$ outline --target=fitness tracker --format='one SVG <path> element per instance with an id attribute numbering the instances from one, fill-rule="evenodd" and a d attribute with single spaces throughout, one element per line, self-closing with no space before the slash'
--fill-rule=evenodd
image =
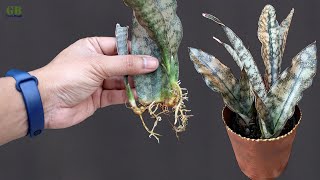
<path id="1" fill-rule="evenodd" d="M 16 81 L 16 89 L 22 94 L 27 113 L 28 121 L 28 134 L 31 138 L 40 134 L 44 128 L 44 112 L 42 103 L 39 91 L 37 85 L 38 87 L 38 79 L 35 77 L 26 72 L 15 69 L 12 69 L 7 72 L 5 76 L 8 77 L 13 77 Z"/>

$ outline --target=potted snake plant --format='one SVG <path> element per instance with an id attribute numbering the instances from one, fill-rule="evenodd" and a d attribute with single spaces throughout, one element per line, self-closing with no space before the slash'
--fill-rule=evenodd
<path id="1" fill-rule="evenodd" d="M 238 163 L 240 168 L 245 175 L 252 179 L 273 179 L 279 176 L 286 167 L 290 154 L 296 131 L 301 119 L 301 114 L 297 105 L 301 98 L 303 91 L 311 85 L 316 72 L 317 57 L 316 56 L 316 42 L 312 43 L 305 48 L 293 58 L 291 66 L 283 71 L 280 68 L 286 44 L 287 37 L 292 18 L 294 13 L 293 9 L 285 19 L 279 24 L 276 18 L 275 8 L 268 4 L 262 11 L 258 24 L 258 37 L 262 45 L 261 50 L 261 54 L 265 67 L 265 73 L 262 77 L 257 66 L 251 54 L 242 41 L 232 30 L 216 17 L 203 12 L 203 16 L 217 23 L 224 31 L 231 45 L 225 43 L 214 37 L 217 42 L 224 46 L 240 68 L 241 72 L 239 80 L 235 77 L 229 68 L 222 63 L 215 57 L 198 49 L 193 48 L 189 48 L 190 57 L 197 72 L 201 74 L 208 87 L 222 95 L 223 100 L 226 105 L 222 112 L 222 116 Z"/>

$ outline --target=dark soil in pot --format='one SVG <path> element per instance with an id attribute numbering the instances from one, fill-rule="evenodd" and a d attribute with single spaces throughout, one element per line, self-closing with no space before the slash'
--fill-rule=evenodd
<path id="1" fill-rule="evenodd" d="M 259 127 L 258 120 L 256 120 L 256 122 L 249 125 L 250 126 L 245 125 L 244 120 L 237 114 L 233 112 L 232 117 L 232 122 L 236 122 L 228 125 L 230 129 L 231 129 L 236 133 L 244 137 L 252 139 L 260 139 L 261 135 L 261 132 Z M 299 119 L 298 119 L 293 115 L 287 122 L 285 126 L 280 135 L 281 136 L 286 134 L 292 130 L 298 122 Z"/>

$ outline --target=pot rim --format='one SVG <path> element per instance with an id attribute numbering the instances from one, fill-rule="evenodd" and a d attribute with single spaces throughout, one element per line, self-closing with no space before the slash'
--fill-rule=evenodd
<path id="1" fill-rule="evenodd" d="M 296 131 L 297 128 L 300 123 L 302 118 L 302 114 L 300 109 L 297 105 L 296 108 L 298 108 L 300 117 L 299 120 L 292 130 L 286 134 L 275 138 L 263 139 L 253 139 L 241 136 L 241 135 L 233 131 L 227 124 L 224 117 L 224 113 L 223 113 L 226 108 L 228 108 L 231 112 L 235 113 L 226 106 L 224 106 L 224 108 L 222 110 L 222 118 L 225 126 L 227 130 L 236 135 L 240 138 L 244 140 L 255 142 L 270 142 L 275 141 L 286 138 L 286 137 L 291 135 L 292 133 Z"/>

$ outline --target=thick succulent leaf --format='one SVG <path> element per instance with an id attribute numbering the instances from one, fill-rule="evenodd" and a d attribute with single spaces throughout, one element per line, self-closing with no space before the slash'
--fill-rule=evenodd
<path id="1" fill-rule="evenodd" d="M 254 94 L 251 87 L 249 79 L 247 75 L 247 74 L 243 68 L 243 64 L 240 59 L 236 51 L 229 45 L 221 41 L 215 37 L 213 37 L 216 41 L 223 45 L 225 48 L 233 58 L 234 60 L 240 68 L 241 70 L 241 76 L 239 81 L 240 85 L 240 100 L 242 103 L 244 107 L 247 111 L 245 114 L 247 114 L 247 116 L 251 117 L 253 116 L 252 111 L 253 109 L 251 108 L 253 104 L 254 100 Z"/>
<path id="2" fill-rule="evenodd" d="M 214 37 L 213 37 L 216 41 L 223 45 L 225 48 L 229 53 L 240 68 L 241 70 L 241 76 L 239 81 L 240 85 L 240 100 L 244 103 L 242 103 L 247 110 L 250 111 L 246 114 L 251 114 L 252 116 L 252 110 L 251 108 L 253 104 L 254 98 L 254 94 L 251 87 L 249 79 L 247 75 L 247 74 L 243 68 L 243 64 L 240 59 L 236 51 L 229 45 L 219 40 L 218 38 Z"/>
<path id="3" fill-rule="evenodd" d="M 182 26 L 179 18 L 176 13 L 177 4 L 175 0 L 124 0 L 127 5 L 133 8 L 135 17 L 141 26 L 146 29 L 149 36 L 156 42 L 160 49 L 163 57 L 162 62 L 164 64 L 168 71 L 171 71 L 170 66 L 174 64 L 177 59 L 172 58 L 177 52 L 181 41 L 182 35 Z"/>
<path id="4" fill-rule="evenodd" d="M 256 96 L 256 102 L 255 106 L 259 117 L 259 124 L 260 130 L 262 134 L 262 137 L 260 138 L 271 138 L 274 133 L 274 126 L 271 115 L 269 110 L 264 103 L 260 97 Z"/>
<path id="5" fill-rule="evenodd" d="M 135 76 L 134 78 L 139 99 L 142 104 L 149 104 L 154 101 L 159 102 L 170 96 L 170 91 L 171 89 L 169 81 L 178 81 L 179 68 L 177 51 L 181 41 L 183 33 L 182 32 L 182 26 L 179 18 L 176 13 L 177 4 L 175 0 L 123 0 L 127 5 L 133 9 L 134 12 L 132 38 L 132 54 L 140 54 L 149 55 L 159 58 L 161 66 L 154 72 L 146 75 Z"/>
<path id="6" fill-rule="evenodd" d="M 162 92 L 162 87 L 165 87 L 167 84 L 166 80 L 163 76 L 165 73 L 163 66 L 159 66 L 159 68 L 155 72 L 144 75 L 140 75 L 134 76 L 134 80 L 138 97 L 139 97 L 139 102 L 143 104 L 149 104 L 154 101 L 159 102 L 163 100 L 161 96 Z M 134 17 L 133 22 L 132 30 L 131 49 L 132 47 L 131 53 L 134 54 L 150 55 L 157 58 L 161 61 L 161 56 L 160 51 L 157 45 L 148 35 L 146 31 L 138 22 Z"/>
<path id="7" fill-rule="evenodd" d="M 240 68 L 241 70 L 241 76 L 239 82 L 240 86 L 239 95 L 240 103 L 241 101 L 244 108 L 247 112 L 246 112 L 242 114 L 246 114 L 248 117 L 252 117 L 253 116 L 252 107 L 254 100 L 254 94 L 250 85 L 250 82 L 248 77 L 247 74 L 243 68 L 243 64 L 240 59 L 236 51 L 229 45 L 223 42 L 217 38 L 215 37 L 213 37 L 216 41 L 223 45 L 225 48 L 229 53 Z"/>
<path id="8" fill-rule="evenodd" d="M 243 109 L 247 111 L 246 112 L 242 114 L 245 114 L 250 117 L 253 117 L 253 110 L 252 108 L 254 100 L 254 94 L 250 85 L 249 79 L 244 69 L 241 72 L 241 76 L 239 81 L 240 87 L 239 94 L 240 92 L 240 98 L 239 98 L 242 105 L 243 105 Z"/>
<path id="9" fill-rule="evenodd" d="M 242 63 L 240 58 L 235 50 L 229 45 L 223 42 L 217 38 L 215 37 L 212 38 L 218 42 L 218 43 L 222 44 L 232 57 L 233 59 L 240 68 L 241 69 L 243 69 L 243 63 Z"/>
<path id="10" fill-rule="evenodd" d="M 115 33 L 117 44 L 117 51 L 118 55 L 127 55 L 129 54 L 128 41 L 128 26 L 124 27 L 121 27 L 120 24 L 116 24 L 116 28 Z"/>
<path id="11" fill-rule="evenodd" d="M 272 121 L 274 129 L 273 136 L 274 137 L 278 136 L 281 132 L 287 121 L 294 113 L 294 108 L 300 100 L 302 96 L 303 91 L 309 87 L 312 83 L 313 77 L 315 76 L 316 72 L 317 57 L 316 56 L 316 43 L 312 43 L 304 49 L 296 56 L 293 58 L 291 67 L 287 68 L 281 75 L 278 81 L 273 85 L 268 93 L 264 102 L 266 108 L 257 107 L 258 112 L 260 119 L 264 120 L 268 122 Z M 269 111 L 265 114 L 264 111 Z"/>
<path id="12" fill-rule="evenodd" d="M 280 57 L 279 66 L 279 74 L 281 69 L 281 62 L 284 52 L 286 45 L 286 44 L 288 33 L 291 23 L 292 18 L 294 13 L 294 9 L 292 9 L 287 17 L 281 23 L 279 29 L 280 27 L 279 33 L 280 49 Z"/>
<path id="13" fill-rule="evenodd" d="M 161 3 L 161 5 L 159 5 L 159 11 L 160 9 L 162 15 L 165 20 L 168 35 L 167 36 L 167 40 L 169 43 L 169 50 L 172 54 L 176 54 L 177 53 L 183 36 L 183 32 L 182 25 L 180 19 L 177 15 L 176 12 L 177 6 L 177 2 L 174 0 L 155 0 L 158 1 L 158 4 Z"/>
<path id="14" fill-rule="evenodd" d="M 169 44 L 167 34 L 167 29 L 164 17 L 161 12 L 158 6 L 157 7 L 157 2 L 153 0 L 124 0 L 125 3 L 133 9 L 134 13 L 134 14 L 140 25 L 142 25 L 147 31 L 149 36 L 157 42 L 161 49 L 162 48 L 168 48 Z"/>
<path id="15" fill-rule="evenodd" d="M 239 82 L 240 86 L 239 97 L 240 101 L 243 106 L 243 110 L 246 110 L 246 112 L 242 112 L 242 114 L 246 114 L 248 117 L 252 117 L 253 116 L 252 107 L 254 99 L 254 94 L 250 85 L 250 82 L 247 74 L 243 68 L 243 64 L 240 59 L 240 58 L 235 50 L 229 45 L 219 40 L 218 38 L 214 37 L 212 38 L 214 39 L 225 47 L 225 48 L 229 53 L 240 68 L 241 70 L 241 76 Z"/>
<path id="16" fill-rule="evenodd" d="M 170 64 L 171 72 L 169 72 L 174 79 L 174 81 L 178 81 L 179 77 L 179 71 L 178 50 L 183 37 L 183 29 L 182 24 L 180 19 L 177 15 L 176 12 L 177 8 L 177 4 L 176 0 L 155 0 L 157 1 L 161 1 L 161 5 L 159 5 L 159 8 L 165 20 L 166 26 L 168 28 L 167 33 L 168 33 L 167 38 L 168 43 L 169 41 L 169 47 L 168 51 L 170 52 Z"/>
<path id="17" fill-rule="evenodd" d="M 116 29 L 115 31 L 117 50 L 118 55 L 127 55 L 129 54 L 128 39 L 129 32 L 128 31 L 129 27 L 128 26 L 124 27 L 121 27 L 120 24 L 116 24 Z M 136 103 L 135 100 L 134 95 L 131 89 L 128 78 L 128 75 L 124 76 L 124 82 L 126 89 L 127 96 L 130 104 L 132 107 L 136 107 Z"/>
<path id="18" fill-rule="evenodd" d="M 265 64 L 268 83 L 268 85 L 272 86 L 276 81 L 278 79 L 279 71 L 279 66 L 281 61 L 280 50 L 279 32 L 280 30 L 279 25 L 276 19 L 276 12 L 273 6 L 269 5 L 266 5 L 262 11 L 258 24 L 259 25 L 258 30 L 258 37 L 262 45 L 261 50 L 261 55 Z"/>
<path id="19" fill-rule="evenodd" d="M 250 122 L 251 118 L 246 115 L 248 111 L 242 104 L 241 100 L 240 87 L 237 80 L 234 76 L 229 68 L 220 62 L 217 58 L 202 51 L 194 48 L 189 48 L 190 58 L 194 64 L 194 66 L 198 73 L 202 74 L 203 77 L 208 87 L 214 91 L 221 93 L 225 104 L 233 111 L 237 113 L 248 123 Z"/>
<path id="20" fill-rule="evenodd" d="M 219 19 L 214 16 L 209 14 L 203 13 L 203 16 L 217 23 L 222 27 L 226 34 L 233 47 L 240 59 L 243 65 L 243 67 L 247 74 L 251 85 L 253 89 L 257 94 L 257 95 L 263 99 L 264 99 L 266 95 L 266 91 L 265 86 L 263 82 L 263 80 L 256 64 L 251 54 L 247 48 L 244 45 L 241 39 L 228 27 L 222 23 Z"/>

